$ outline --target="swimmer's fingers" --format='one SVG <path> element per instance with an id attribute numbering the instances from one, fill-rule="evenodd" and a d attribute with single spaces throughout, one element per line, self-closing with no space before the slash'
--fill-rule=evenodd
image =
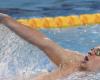
<path id="1" fill-rule="evenodd" d="M 0 23 L 2 24 L 4 21 L 6 17 L 10 17 L 6 14 L 0 13 Z"/>

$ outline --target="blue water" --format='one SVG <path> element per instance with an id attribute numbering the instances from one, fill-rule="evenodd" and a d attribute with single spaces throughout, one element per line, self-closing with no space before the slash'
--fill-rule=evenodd
<path id="1" fill-rule="evenodd" d="M 15 34 L 10 30 L 6 27 L 2 25 L 0 25 L 0 80 L 33 80 L 33 77 L 36 75 L 41 74 L 41 72 L 48 72 L 53 71 L 56 67 L 46 55 L 40 50 L 36 47 L 30 44 Z M 14 17 L 15 18 L 23 18 L 21 17 L 28 18 L 35 17 L 54 16 L 75 15 L 76 15 L 88 13 L 99 13 L 100 11 L 100 1 L 98 0 L 19 0 L 0 0 L 0 12 L 6 13 Z M 39 30 L 40 31 L 47 35 L 50 38 L 56 42 L 61 46 L 66 49 L 67 48 L 72 50 L 81 52 L 81 54 L 86 54 L 89 50 L 89 49 L 99 45 L 100 43 L 100 25 L 95 25 L 91 26 L 87 26 L 89 27 L 83 26 L 78 27 L 80 28 L 59 29 L 54 29 L 56 30 L 51 29 L 47 29 Z M 98 73 L 96 74 L 92 74 L 92 76 L 88 74 L 84 76 L 82 75 L 78 77 L 78 75 L 74 75 L 74 77 L 70 76 L 68 80 L 99 80 L 100 78 L 100 74 Z"/>
<path id="2" fill-rule="evenodd" d="M 8 14 L 19 17 L 29 17 L 33 16 L 37 17 L 46 16 L 56 16 L 67 15 L 71 15 L 75 14 L 77 15 L 85 13 L 96 13 L 100 12 L 100 0 L 19 0 L 21 1 L 17 0 L 0 0 L 0 8 L 1 8 L 0 12 L 8 13 Z M 3 8 L 5 9 L 2 9 Z"/>
<path id="3" fill-rule="evenodd" d="M 97 30 L 97 27 L 99 27 L 99 25 L 94 25 L 92 26 L 86 26 L 88 27 L 84 26 L 80 26 L 79 28 L 75 28 L 63 29 L 59 29 L 55 30 L 51 29 L 50 31 L 50 29 L 46 30 L 42 30 L 42 32 L 43 32 L 47 35 L 49 35 L 47 36 L 53 40 L 66 49 L 66 48 L 76 51 L 78 51 L 84 54 L 88 54 L 86 53 L 92 48 L 100 45 L 100 34 L 99 33 L 100 29 L 98 28 Z"/>

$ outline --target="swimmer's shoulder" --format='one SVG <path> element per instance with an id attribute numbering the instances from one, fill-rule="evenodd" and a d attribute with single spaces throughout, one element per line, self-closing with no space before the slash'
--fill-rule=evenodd
<path id="1" fill-rule="evenodd" d="M 73 62 L 74 63 L 82 61 L 84 57 L 82 54 L 81 52 L 80 54 L 80 52 L 67 49 L 65 49 L 63 60 L 65 60 L 63 62 L 68 64 L 69 63 Z"/>

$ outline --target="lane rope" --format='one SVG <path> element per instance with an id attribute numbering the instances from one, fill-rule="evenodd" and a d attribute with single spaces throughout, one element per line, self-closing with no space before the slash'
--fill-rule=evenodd
<path id="1" fill-rule="evenodd" d="M 97 14 L 82 14 L 78 16 L 78 15 L 65 16 L 51 17 L 36 18 L 24 19 L 25 18 L 17 19 L 18 23 L 19 22 L 30 27 L 42 29 L 40 28 L 64 28 L 77 27 L 83 25 L 89 25 L 100 24 L 100 13 L 95 13 Z"/>

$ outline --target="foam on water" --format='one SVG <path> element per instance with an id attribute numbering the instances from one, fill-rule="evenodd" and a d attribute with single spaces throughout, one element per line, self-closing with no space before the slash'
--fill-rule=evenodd
<path id="1" fill-rule="evenodd" d="M 27 78 L 31 77 L 32 75 L 32 77 L 38 73 L 51 71 L 54 67 L 50 61 L 46 56 L 47 55 L 44 55 L 42 51 L 39 50 L 39 49 L 25 41 L 25 40 L 22 39 L 6 27 L 2 25 L 0 27 L 0 80 L 2 79 L 3 80 L 10 80 L 14 78 L 14 79 L 16 78 L 17 80 L 17 77 L 21 77 L 21 80 L 27 80 Z M 52 67 L 47 67 L 50 66 Z"/>
<path id="2" fill-rule="evenodd" d="M 92 72 L 76 72 L 67 77 L 60 79 L 63 80 L 100 80 L 100 73 Z"/>

